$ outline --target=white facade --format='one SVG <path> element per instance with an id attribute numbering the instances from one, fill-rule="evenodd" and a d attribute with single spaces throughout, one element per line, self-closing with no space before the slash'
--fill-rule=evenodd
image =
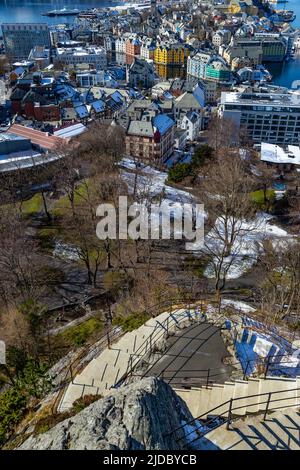
<path id="1" fill-rule="evenodd" d="M 193 141 L 197 139 L 199 137 L 199 133 L 202 128 L 202 116 L 198 113 L 194 112 L 186 114 L 182 119 L 181 124 L 181 129 L 185 129 L 187 133 L 187 140 Z"/>
<path id="2" fill-rule="evenodd" d="M 125 53 L 125 49 L 126 39 L 122 37 L 121 37 L 117 39 L 116 38 L 115 47 L 116 52 L 123 53 Z"/>
<path id="3" fill-rule="evenodd" d="M 76 76 L 77 81 L 80 88 L 95 86 L 104 84 L 104 71 L 91 72 L 87 71 L 87 72 L 78 73 Z"/>
<path id="4" fill-rule="evenodd" d="M 101 69 L 105 68 L 107 64 L 107 60 L 106 53 L 105 49 L 101 47 L 78 47 L 74 48 L 56 48 L 57 53 L 55 61 L 60 62 L 67 65 L 90 64 L 94 65 L 97 69 Z"/>

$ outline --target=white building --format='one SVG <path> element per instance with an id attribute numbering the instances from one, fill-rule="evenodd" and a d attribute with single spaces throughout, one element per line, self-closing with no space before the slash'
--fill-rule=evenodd
<path id="1" fill-rule="evenodd" d="M 102 47 L 98 47 L 91 46 L 89 47 L 61 48 L 56 48 L 56 55 L 55 62 L 62 63 L 66 65 L 73 65 L 75 66 L 79 64 L 93 65 L 98 70 L 102 69 L 106 67 L 107 63 L 106 50 Z"/>
<path id="2" fill-rule="evenodd" d="M 299 146 L 288 145 L 285 147 L 263 142 L 261 145 L 261 161 L 270 164 L 276 165 L 280 169 L 290 170 L 293 165 L 300 166 L 300 150 Z"/>
<path id="3" fill-rule="evenodd" d="M 236 124 L 238 128 L 242 126 L 247 129 L 249 137 L 256 143 L 266 142 L 274 144 L 287 144 L 298 145 L 300 133 L 300 94 L 296 92 L 276 92 L 266 87 L 262 89 L 247 89 L 241 92 L 221 92 L 221 103 L 219 109 L 220 116 L 231 120 Z"/>
<path id="4" fill-rule="evenodd" d="M 98 71 L 86 71 L 76 74 L 76 78 L 79 87 L 88 87 L 100 85 L 104 85 L 104 73 L 103 69 Z"/>
<path id="5" fill-rule="evenodd" d="M 115 49 L 116 53 L 125 53 L 125 47 L 126 41 L 127 39 L 123 37 L 119 37 L 121 38 L 117 38 L 115 42 Z"/>
<path id="6" fill-rule="evenodd" d="M 145 59 L 146 60 L 153 60 L 154 56 L 154 52 L 156 47 L 156 45 L 150 40 L 147 41 L 142 43 L 140 53 L 141 58 Z"/>
<path id="7" fill-rule="evenodd" d="M 219 47 L 223 44 L 227 44 L 229 43 L 231 38 L 231 34 L 230 31 L 226 30 L 220 30 L 213 34 L 212 39 L 212 44 L 213 42 L 214 46 Z"/>
<path id="8" fill-rule="evenodd" d="M 193 141 L 197 139 L 199 137 L 199 133 L 202 128 L 202 118 L 201 114 L 194 111 L 190 112 L 189 112 L 182 118 L 181 125 L 181 129 L 182 129 L 186 130 L 187 134 L 187 140 Z"/>

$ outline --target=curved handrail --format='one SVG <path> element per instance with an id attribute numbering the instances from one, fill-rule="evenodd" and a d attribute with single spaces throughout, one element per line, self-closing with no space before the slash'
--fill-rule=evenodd
<path id="1" fill-rule="evenodd" d="M 188 439 L 188 436 L 195 433 L 201 433 L 191 443 L 201 438 L 206 434 L 224 423 L 225 422 L 221 420 L 226 414 L 228 423 L 233 419 L 234 412 L 245 408 L 267 404 L 266 409 L 260 411 L 264 412 L 264 418 L 269 410 L 269 404 L 277 402 L 286 401 L 297 398 L 300 399 L 300 393 L 295 398 L 295 396 L 283 398 L 278 398 L 272 399 L 273 395 L 288 393 L 300 392 L 300 387 L 296 388 L 283 390 L 277 390 L 272 392 L 268 392 L 233 398 L 224 402 L 193 419 L 186 422 L 185 424 L 174 429 L 169 433 L 164 436 L 169 436 L 174 434 L 188 426 L 190 426 L 202 420 L 217 410 L 223 408 L 227 405 L 230 405 L 228 409 L 208 420 L 206 419 L 203 425 L 206 429 L 201 431 L 196 428 L 186 433 L 184 437 L 177 439 L 177 442 L 184 439 Z M 250 399 L 256 398 L 258 397 L 267 397 L 267 400 L 253 403 L 243 403 L 242 405 L 234 407 L 232 404 L 240 400 L 244 401 Z M 209 425 L 215 422 L 217 424 L 214 428 L 210 428 Z M 285 406 L 277 408 L 272 408 L 272 410 L 286 408 Z M 239 417 L 242 415 L 235 415 Z"/>

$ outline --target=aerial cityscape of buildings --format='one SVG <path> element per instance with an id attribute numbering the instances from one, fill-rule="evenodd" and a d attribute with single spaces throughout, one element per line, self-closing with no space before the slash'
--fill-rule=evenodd
<path id="1" fill-rule="evenodd" d="M 61 449 L 166 450 L 242 449 L 299 449 L 300 303 L 300 244 L 299 240 L 300 174 L 300 69 L 290 87 L 275 84 L 274 76 L 296 62 L 300 48 L 300 30 L 295 25 L 296 13 L 284 0 L 148 0 L 111 5 L 79 8 L 77 4 L 42 11 L 38 22 L 0 22 L 0 346 L 7 341 L 7 362 L 0 360 L 0 447 Z M 163 203 L 170 205 L 174 246 L 167 237 L 139 238 L 130 241 L 129 231 L 122 240 L 96 237 L 98 203 L 121 205 L 119 197 L 124 194 L 139 207 Z M 188 251 L 176 231 L 183 223 L 182 207 L 204 203 L 203 245 Z M 90 435 L 74 427 L 81 412 Z M 284 416 L 273 403 L 287 399 Z M 276 414 L 267 431 L 264 424 L 272 410 Z M 96 398 L 104 403 L 101 413 L 92 407 Z M 191 225 L 195 231 L 199 223 L 192 208 Z M 42 382 L 50 370 L 52 389 Z M 160 210 L 157 218 L 158 232 L 165 214 Z M 95 437 L 100 428 L 97 412 L 101 414 L 101 438 Z M 22 388 L 28 394 L 14 399 Z M 259 442 L 251 433 L 256 425 Z M 151 405 L 163 410 L 151 414 Z M 41 411 L 40 422 L 31 416 Z M 1 412 L 9 416 L 1 425 Z M 111 436 L 106 430 L 115 423 Z M 9 323 L 2 310 L 12 317 Z M 52 391 L 49 401 L 41 402 Z M 113 388 L 114 398 L 107 404 Z"/>
<path id="2" fill-rule="evenodd" d="M 298 91 L 277 88 L 271 84 L 272 76 L 268 69 L 268 63 L 281 63 L 290 60 L 297 44 L 298 32 L 291 25 L 292 17 L 283 9 L 278 14 L 271 3 L 255 1 L 158 2 L 153 0 L 148 4 L 118 9 L 106 8 L 72 12 L 73 23 L 53 25 L 46 23 L 4 23 L 2 27 L 4 56 L 8 61 L 4 72 L 7 100 L 1 104 L 1 114 L 6 116 L 4 124 L 16 119 L 20 124 L 31 119 L 34 125 L 54 132 L 63 126 L 80 122 L 86 125 L 91 121 L 112 119 L 124 126 L 129 140 L 133 129 L 137 132 L 137 122 L 141 122 L 139 132 L 143 135 L 142 128 L 160 114 L 173 121 L 174 130 L 186 131 L 182 142 L 195 142 L 215 112 L 234 121 L 238 127 L 246 127 L 250 138 L 256 143 L 263 141 L 276 144 L 298 143 Z M 134 120 L 130 118 L 128 110 L 136 99 L 150 99 L 153 104 L 152 116 L 147 115 L 149 106 Z M 164 163 L 174 151 L 174 132 L 168 142 L 169 148 L 163 152 L 153 152 L 152 156 Z M 191 112 L 197 113 L 197 132 L 183 125 Z M 264 16 L 257 14 L 264 9 Z"/>

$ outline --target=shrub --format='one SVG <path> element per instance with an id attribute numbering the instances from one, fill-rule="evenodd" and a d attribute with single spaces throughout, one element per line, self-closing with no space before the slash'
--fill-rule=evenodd
<path id="1" fill-rule="evenodd" d="M 100 394 L 96 395 L 88 394 L 90 395 L 85 395 L 82 397 L 81 397 L 74 401 L 72 409 L 75 413 L 78 413 L 91 404 L 96 401 L 102 398 L 102 395 Z"/>
<path id="2" fill-rule="evenodd" d="M 64 343 L 70 346 L 81 346 L 86 343 L 87 340 L 96 332 L 100 332 L 103 327 L 103 322 L 97 318 L 91 318 L 86 321 L 78 325 L 71 327 L 67 329 L 61 333 L 57 336 L 62 339 Z"/>
<path id="3" fill-rule="evenodd" d="M 52 387 L 52 382 L 50 378 L 47 373 L 47 366 L 43 364 L 38 364 L 33 359 L 29 359 L 26 364 L 21 373 L 19 373 L 15 380 L 15 387 L 22 391 L 26 394 L 28 398 L 31 397 L 40 398 L 50 391 Z"/>
<path id="4" fill-rule="evenodd" d="M 27 406 L 27 398 L 24 392 L 16 387 L 12 387 L 0 395 L 0 417 L 1 415 L 0 424 L 0 445 L 2 445 L 11 433 L 15 425 L 20 421 L 24 414 Z"/>
<path id="5" fill-rule="evenodd" d="M 34 430 L 33 435 L 35 435 L 47 432 L 57 424 L 62 421 L 72 416 L 72 412 L 62 412 L 64 413 L 54 414 L 50 414 L 39 419 L 35 426 Z"/>
<path id="6" fill-rule="evenodd" d="M 206 162 L 207 160 L 211 159 L 211 158 L 213 154 L 213 150 L 209 145 L 205 144 L 206 145 L 202 145 L 197 148 L 196 149 L 192 158 L 192 164 L 193 166 L 198 167 L 203 166 Z"/>
<path id="7" fill-rule="evenodd" d="M 40 398 L 48 392 L 49 392 L 52 387 L 51 381 L 46 372 L 46 366 L 38 364 L 31 359 L 28 359 L 22 370 L 18 373 L 14 379 L 14 383 L 10 388 L 0 395 L 0 445 L 2 445 L 12 434 L 15 427 L 21 420 L 27 410 L 29 401 L 31 397 Z"/>
<path id="8" fill-rule="evenodd" d="M 117 325 L 121 327 L 124 332 L 130 332 L 138 328 L 144 324 L 150 317 L 149 313 L 144 312 L 142 313 L 133 313 L 127 316 L 119 316 L 114 318 L 113 321 L 113 325 Z"/>
<path id="9" fill-rule="evenodd" d="M 168 181 L 175 183 L 181 182 L 182 180 L 188 176 L 192 175 L 192 165 L 189 163 L 178 163 L 171 167 L 168 172 Z"/>

